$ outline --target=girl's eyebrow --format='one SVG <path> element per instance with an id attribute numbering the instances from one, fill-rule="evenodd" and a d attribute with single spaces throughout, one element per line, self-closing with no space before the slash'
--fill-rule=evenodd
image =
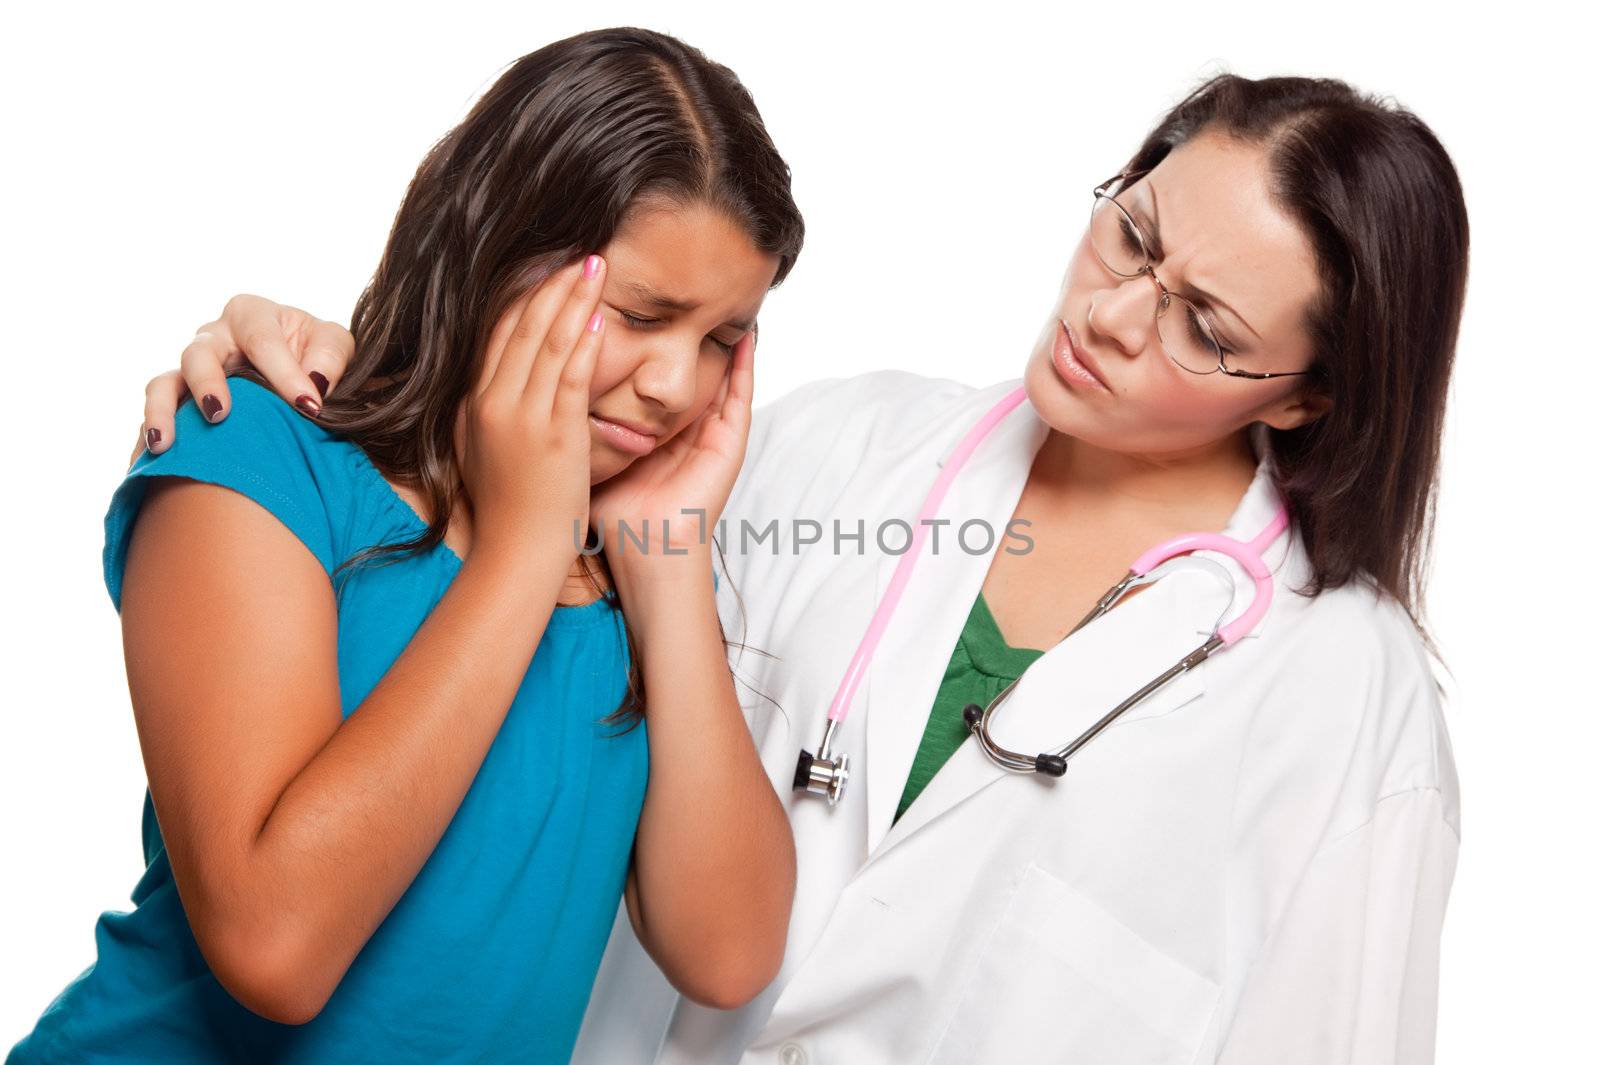
<path id="1" fill-rule="evenodd" d="M 655 309 L 680 313 L 686 313 L 697 309 L 698 304 L 678 299 L 658 292 L 641 282 L 629 280 L 622 282 L 622 286 L 635 299 Z"/>
<path id="2" fill-rule="evenodd" d="M 1221 299 L 1206 291 L 1190 285 L 1189 290 L 1190 294 L 1209 306 L 1227 311 L 1235 319 L 1260 342 L 1261 338 L 1244 317 Z M 1151 203 L 1150 237 L 1155 246 L 1154 251 L 1158 259 L 1165 258 L 1164 249 L 1160 242 L 1159 227 L 1159 206 L 1154 185 L 1146 183 Z"/>
<path id="3" fill-rule="evenodd" d="M 687 313 L 698 309 L 699 304 L 660 293 L 639 281 L 627 280 L 620 283 L 622 288 L 628 292 L 633 298 L 653 309 L 676 313 Z M 745 332 L 750 331 L 753 327 L 753 320 L 741 320 L 724 323 Z"/>

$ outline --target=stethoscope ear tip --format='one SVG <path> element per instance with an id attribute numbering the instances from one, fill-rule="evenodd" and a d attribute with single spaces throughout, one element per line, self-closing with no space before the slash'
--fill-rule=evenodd
<path id="1" fill-rule="evenodd" d="M 1064 756 L 1056 754 L 1039 754 L 1035 760 L 1035 767 L 1037 771 L 1053 777 L 1060 777 L 1065 774 L 1067 767 L 1067 760 Z"/>
<path id="2" fill-rule="evenodd" d="M 977 727 L 984 714 L 984 707 L 975 703 L 968 703 L 963 711 L 963 721 L 970 732 Z"/>

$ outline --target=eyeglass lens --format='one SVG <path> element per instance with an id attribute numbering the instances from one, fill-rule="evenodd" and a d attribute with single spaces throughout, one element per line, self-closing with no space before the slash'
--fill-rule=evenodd
<path id="1" fill-rule="evenodd" d="M 1221 349 L 1200 311 L 1188 300 L 1174 294 L 1160 295 L 1156 320 L 1159 337 L 1163 347 L 1172 359 L 1185 369 L 1195 373 L 1212 373 L 1219 368 Z M 1112 198 L 1121 183 L 1106 190 L 1110 195 L 1096 196 L 1091 220 L 1090 233 L 1092 248 L 1107 267 L 1124 278 L 1139 275 L 1148 263 L 1148 256 L 1137 227 L 1127 212 Z"/>

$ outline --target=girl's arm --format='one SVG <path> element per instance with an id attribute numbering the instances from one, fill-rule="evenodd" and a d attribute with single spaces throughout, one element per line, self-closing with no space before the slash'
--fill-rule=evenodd
<path id="1" fill-rule="evenodd" d="M 350 716 L 342 720 L 337 666 L 338 618 L 332 587 L 319 562 L 266 510 L 229 489 L 188 479 L 155 478 L 128 544 L 121 607 L 130 691 L 153 801 L 187 919 L 213 974 L 243 1005 L 275 1021 L 300 1024 L 319 1013 L 355 957 L 420 871 L 457 811 L 516 695 L 577 553 L 571 531 L 587 520 L 590 463 L 587 399 L 600 337 L 598 303 L 604 264 L 590 256 L 581 279 L 575 263 L 516 305 L 497 324 L 463 413 L 462 476 L 472 500 L 472 545 L 457 575 L 399 657 Z"/>
<path id="2" fill-rule="evenodd" d="M 317 1015 L 364 944 L 409 886 L 450 823 L 499 728 L 545 628 L 568 568 L 552 558 L 474 551 L 405 650 L 348 720 L 342 720 L 337 665 L 337 611 L 327 575 L 306 548 L 268 512 L 227 488 L 165 477 L 153 483 L 132 534 L 123 589 L 122 625 L 130 692 L 151 793 L 183 905 L 196 941 L 217 979 L 240 1003 L 271 1020 L 298 1025 Z"/>
<path id="3" fill-rule="evenodd" d="M 702 1004 L 731 1010 L 753 999 L 777 974 L 783 955 L 795 882 L 795 851 L 786 813 L 764 770 L 736 696 L 715 607 L 708 548 L 696 548 L 689 556 L 652 559 L 648 573 L 630 573 L 628 567 L 613 568 L 618 592 L 640 648 L 646 693 L 650 775 L 625 894 L 634 930 L 654 960 L 680 992 Z"/>
<path id="4" fill-rule="evenodd" d="M 621 523 L 646 530 L 647 549 L 606 551 L 622 607 L 640 648 L 650 752 L 650 774 L 625 896 L 634 930 L 653 958 L 680 992 L 703 1004 L 730 1009 L 751 1000 L 774 978 L 781 964 L 795 884 L 795 852 L 786 813 L 767 776 L 737 700 L 715 605 L 709 529 L 715 527 L 742 463 L 750 429 L 755 330 L 737 343 L 719 395 L 690 426 L 599 488 L 591 498 L 591 512 L 608 546 L 621 541 Z"/>

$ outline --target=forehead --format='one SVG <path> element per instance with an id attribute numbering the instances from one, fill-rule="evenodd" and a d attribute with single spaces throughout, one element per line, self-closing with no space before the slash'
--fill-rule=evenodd
<path id="1" fill-rule="evenodd" d="M 1203 133 L 1182 144 L 1118 199 L 1142 208 L 1141 223 L 1156 218 L 1160 241 L 1167 255 L 1167 269 L 1161 272 L 1168 285 L 1180 282 L 1208 291 L 1238 311 L 1264 340 L 1282 339 L 1302 328 L 1303 315 L 1320 290 L 1312 245 L 1295 222 L 1277 206 L 1269 190 L 1266 149 L 1214 133 Z M 1232 317 L 1219 312 L 1218 321 L 1226 328 Z"/>
<path id="2" fill-rule="evenodd" d="M 641 286 L 714 315 L 743 311 L 753 317 L 771 284 L 779 263 L 778 257 L 759 250 L 741 226 L 721 212 L 703 204 L 688 205 L 650 204 L 630 212 L 603 252 L 608 264 L 608 280 L 627 288 Z"/>

